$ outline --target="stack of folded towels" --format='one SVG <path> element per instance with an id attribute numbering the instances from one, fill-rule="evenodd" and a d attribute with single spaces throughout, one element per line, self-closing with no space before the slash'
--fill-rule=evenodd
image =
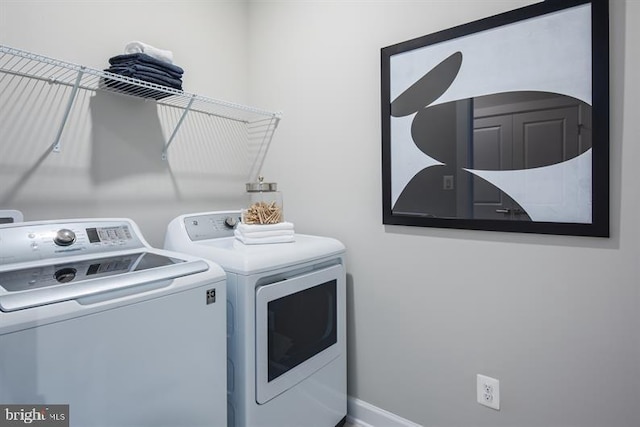
<path id="1" fill-rule="evenodd" d="M 255 244 L 287 243 L 295 241 L 294 225 L 290 222 L 281 222 L 274 224 L 251 224 L 239 223 L 236 227 L 234 234 L 235 238 L 243 243 L 248 245 Z"/>
<path id="2" fill-rule="evenodd" d="M 184 70 L 173 63 L 173 52 L 156 48 L 141 42 L 135 41 L 126 45 L 124 54 L 115 56 L 109 59 L 110 67 L 104 71 L 137 79 L 182 91 L 182 78 Z M 133 85 L 109 81 L 108 86 L 131 93 L 141 91 Z M 154 91 L 148 91 L 140 95 L 160 99 L 171 95 L 170 94 Z"/>

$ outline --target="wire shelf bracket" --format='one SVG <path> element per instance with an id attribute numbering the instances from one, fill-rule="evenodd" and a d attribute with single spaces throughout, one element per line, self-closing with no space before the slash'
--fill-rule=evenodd
<path id="1" fill-rule="evenodd" d="M 185 108 L 169 139 L 168 140 L 165 145 L 162 154 L 162 159 L 167 160 L 168 153 L 168 149 L 170 145 L 173 141 L 178 131 L 191 108 L 195 99 L 195 95 L 191 97 L 191 98 L 188 104 Z"/>
<path id="2" fill-rule="evenodd" d="M 52 144 L 52 151 L 58 153 L 60 152 L 61 148 L 61 137 L 68 118 L 75 100 L 79 88 L 83 73 L 84 67 L 81 67 L 77 74 L 77 76 L 70 95 L 63 116 L 62 121 L 60 125 L 54 140 Z"/>

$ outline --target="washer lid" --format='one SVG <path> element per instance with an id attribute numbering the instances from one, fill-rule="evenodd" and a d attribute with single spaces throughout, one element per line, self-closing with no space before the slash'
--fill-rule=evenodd
<path id="1" fill-rule="evenodd" d="M 173 279 L 209 270 L 209 265 L 203 260 L 186 261 L 186 260 L 146 251 L 107 257 L 93 258 L 72 262 L 53 264 L 43 264 L 0 272 L 0 310 L 6 312 L 39 306 L 88 296 Z"/>

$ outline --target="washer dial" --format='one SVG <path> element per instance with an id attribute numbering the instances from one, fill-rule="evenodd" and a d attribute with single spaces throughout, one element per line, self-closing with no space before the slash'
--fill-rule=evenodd
<path id="1" fill-rule="evenodd" d="M 66 229 L 61 229 L 56 232 L 54 239 L 55 244 L 59 246 L 68 246 L 74 243 L 76 239 L 76 235 L 72 230 Z"/>

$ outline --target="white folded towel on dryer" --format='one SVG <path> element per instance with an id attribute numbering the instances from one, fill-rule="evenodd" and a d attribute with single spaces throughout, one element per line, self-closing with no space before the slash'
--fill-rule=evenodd
<path id="1" fill-rule="evenodd" d="M 234 231 L 235 238 L 245 244 L 261 244 L 286 243 L 295 241 L 295 236 L 294 225 L 288 221 L 274 224 L 251 224 L 239 223 Z"/>
<path id="2" fill-rule="evenodd" d="M 173 54 L 171 51 L 157 48 L 142 42 L 138 41 L 133 41 L 128 43 L 125 47 L 125 54 L 143 53 L 161 61 L 163 61 L 172 64 L 173 62 Z"/>
<path id="3" fill-rule="evenodd" d="M 295 235 L 291 234 L 291 235 L 276 236 L 266 237 L 250 237 L 244 236 L 240 234 L 236 234 L 235 238 L 241 242 L 247 245 L 269 244 L 280 243 L 289 243 L 295 241 Z"/>
<path id="4" fill-rule="evenodd" d="M 247 224 L 242 222 L 237 225 L 236 229 L 244 234 L 255 232 L 276 231 L 294 231 L 294 224 L 290 222 L 283 222 L 272 224 Z"/>
<path id="5" fill-rule="evenodd" d="M 294 235 L 294 230 L 271 230 L 259 231 L 243 232 L 238 229 L 234 230 L 234 235 L 239 235 L 244 237 L 259 238 L 263 238 L 281 236 L 285 236 Z"/>

